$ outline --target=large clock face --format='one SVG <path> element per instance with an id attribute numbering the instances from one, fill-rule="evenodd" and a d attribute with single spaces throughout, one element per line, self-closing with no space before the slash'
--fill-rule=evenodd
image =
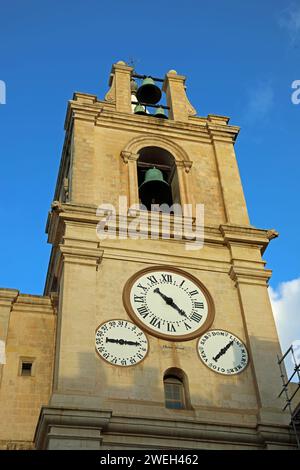
<path id="1" fill-rule="evenodd" d="M 95 341 L 96 352 L 100 355 L 100 357 L 111 364 L 118 366 L 132 366 L 137 364 L 144 359 L 148 351 L 148 341 L 144 333 L 135 325 L 129 321 L 117 319 L 108 321 L 99 326 L 96 330 Z"/>
<path id="2" fill-rule="evenodd" d="M 192 339 L 210 327 L 214 317 L 214 308 L 212 300 L 205 287 L 193 276 L 176 268 L 164 267 L 148 268 L 138 272 L 127 281 L 123 293 L 123 299 L 126 310 L 131 317 L 137 324 L 150 333 L 156 336 L 176 341 L 182 341 Z"/>
<path id="3" fill-rule="evenodd" d="M 248 364 L 248 355 L 246 347 L 240 339 L 228 331 L 220 330 L 210 330 L 200 337 L 197 347 L 198 353 L 200 358 L 207 367 L 218 373 L 225 375 L 233 375 L 242 372 Z"/>

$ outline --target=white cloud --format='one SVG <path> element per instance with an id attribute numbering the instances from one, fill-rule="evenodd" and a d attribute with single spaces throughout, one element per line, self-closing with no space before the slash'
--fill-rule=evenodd
<path id="1" fill-rule="evenodd" d="M 260 83 L 257 87 L 249 91 L 248 99 L 248 103 L 245 110 L 246 114 L 245 117 L 246 121 L 250 123 L 254 123 L 260 120 L 265 119 L 271 110 L 273 106 L 274 102 L 274 92 L 270 84 L 271 83 Z"/>
<path id="2" fill-rule="evenodd" d="M 280 283 L 276 289 L 269 287 L 269 292 L 273 310 L 274 316 L 282 351 L 284 354 L 294 341 L 300 340 L 300 278 L 289 281 Z M 293 368 L 293 364 L 290 357 L 286 362 L 286 366 L 288 370 L 289 374 Z"/>
<path id="3" fill-rule="evenodd" d="M 281 13 L 281 15 L 278 21 L 281 28 L 287 31 L 290 41 L 292 45 L 298 41 L 300 37 L 300 8 L 299 4 L 292 3 L 285 9 Z"/>

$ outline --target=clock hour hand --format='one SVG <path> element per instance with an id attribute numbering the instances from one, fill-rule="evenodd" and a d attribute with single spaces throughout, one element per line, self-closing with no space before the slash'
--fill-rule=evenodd
<path id="1" fill-rule="evenodd" d="M 106 338 L 106 342 L 108 342 L 123 345 L 127 345 L 140 346 L 141 344 L 137 342 L 125 340 L 124 339 L 120 339 Z"/>
<path id="2" fill-rule="evenodd" d="M 221 349 L 218 354 L 214 357 L 212 358 L 216 363 L 220 357 L 225 354 L 228 349 L 229 349 L 231 345 L 232 346 L 234 341 L 233 340 L 229 342 L 225 347 L 221 348 Z"/>
<path id="3" fill-rule="evenodd" d="M 161 292 L 159 288 L 155 288 L 154 291 L 154 292 L 159 294 L 165 301 L 165 302 L 176 310 L 177 310 L 180 315 L 187 317 L 186 313 L 175 304 L 172 298 L 167 296 Z"/>

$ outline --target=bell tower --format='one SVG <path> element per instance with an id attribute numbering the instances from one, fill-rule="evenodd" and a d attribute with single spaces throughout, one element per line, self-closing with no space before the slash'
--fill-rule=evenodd
<path id="1" fill-rule="evenodd" d="M 234 149 L 239 127 L 229 124 L 229 117 L 211 114 L 200 118 L 186 96 L 185 77 L 171 69 L 163 79 L 138 74 L 121 60 L 113 65 L 109 80 L 109 89 L 103 101 L 91 94 L 75 93 L 68 106 L 65 124 L 65 139 L 55 193 L 47 224 L 48 241 L 53 244 L 44 293 L 56 301 L 57 321 L 53 384 L 48 405 L 42 407 L 35 435 L 35 444 L 38 449 L 156 449 L 256 449 L 289 448 L 291 441 L 287 418 L 276 395 L 281 386 L 276 364 L 276 356 L 280 350 L 267 289 L 271 271 L 266 268 L 262 256 L 270 240 L 278 235 L 274 230 L 255 228 L 250 224 Z M 197 218 L 197 204 L 204 208 L 203 243 L 199 249 L 193 249 Z M 166 213 L 160 205 L 177 205 L 186 209 L 182 216 L 173 211 Z M 120 212 L 120 197 L 136 211 Z M 104 222 L 98 209 L 108 204 L 111 209 Z M 133 236 L 128 227 L 135 227 L 138 217 L 140 236 Z M 187 221 L 191 227 L 188 235 L 180 230 Z M 104 236 L 99 237 L 99 221 L 101 217 Z M 149 223 L 154 217 L 156 224 L 150 235 Z M 170 229 L 167 234 L 163 223 L 168 217 Z M 112 227 L 114 236 L 108 236 Z"/>

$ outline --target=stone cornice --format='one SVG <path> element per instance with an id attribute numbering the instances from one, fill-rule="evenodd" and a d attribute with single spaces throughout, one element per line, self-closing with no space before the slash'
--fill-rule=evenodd
<path id="1" fill-rule="evenodd" d="M 271 239 L 279 235 L 275 230 L 259 229 L 249 226 L 242 226 L 230 224 L 222 224 L 219 226 L 204 226 L 205 243 L 218 243 L 230 245 L 249 245 L 259 247 L 263 252 Z M 50 243 L 61 243 L 63 232 L 62 222 L 67 221 L 82 224 L 90 224 L 96 226 L 100 219 L 96 214 L 97 207 L 92 205 L 82 205 L 67 203 L 63 204 L 55 201 L 52 204 L 52 211 L 49 217 L 48 230 Z M 146 220 L 150 213 L 141 211 L 138 215 Z M 171 226 L 179 220 L 175 216 L 171 218 Z M 133 215 L 128 217 L 129 223 Z M 118 224 L 118 214 L 117 216 L 117 226 Z M 59 236 L 56 235 L 59 231 Z"/>
<path id="2" fill-rule="evenodd" d="M 209 122 L 207 124 L 207 129 L 209 134 L 212 141 L 220 141 L 228 143 L 234 143 L 238 135 L 240 128 L 237 126 L 226 126 Z"/>
<path id="3" fill-rule="evenodd" d="M 65 129 L 68 129 L 72 120 L 76 119 L 89 121 L 104 127 L 117 128 L 122 128 L 127 131 L 135 128 L 141 132 L 149 132 L 149 129 L 156 133 L 158 125 L 160 134 L 192 141 L 197 141 L 210 142 L 214 140 L 219 140 L 229 142 L 234 142 L 239 132 L 239 127 L 228 125 L 229 118 L 210 114 L 207 118 L 195 116 L 190 116 L 188 122 L 181 122 L 170 120 L 164 120 L 158 123 L 156 120 L 149 116 L 137 116 L 133 114 L 117 112 L 113 104 L 106 101 L 97 100 L 97 96 L 81 93 L 75 93 L 72 100 L 69 101 L 65 123 Z"/>
<path id="4" fill-rule="evenodd" d="M 52 303 L 50 297 L 44 296 L 40 296 L 25 294 L 20 294 L 17 300 L 14 304 L 13 308 L 13 312 L 18 312 L 34 314 L 47 314 L 51 315 L 55 314 L 55 310 Z"/>
<path id="5" fill-rule="evenodd" d="M 137 115 L 126 113 L 119 113 L 115 111 L 111 111 L 104 108 L 101 113 L 98 114 L 96 121 L 96 125 L 113 129 L 128 131 L 138 131 L 141 135 L 150 133 L 157 134 L 159 129 L 159 135 L 162 136 L 197 142 L 202 141 L 207 143 L 211 141 L 210 136 L 206 128 L 204 123 L 186 123 L 169 120 L 162 120 L 158 123 L 153 117 L 141 115 Z"/>
<path id="6" fill-rule="evenodd" d="M 255 268 L 235 266 L 232 266 L 230 269 L 229 274 L 231 278 L 236 284 L 236 285 L 241 284 L 252 284 L 266 286 L 272 274 L 271 270 Z"/>
<path id="7" fill-rule="evenodd" d="M 4 306 L 7 307 L 11 305 L 11 304 L 15 302 L 19 295 L 19 290 L 6 288 L 0 288 L 0 306 Z"/>
<path id="8" fill-rule="evenodd" d="M 165 214 L 160 214 L 154 225 L 150 228 L 147 224 L 150 219 L 148 212 L 141 211 L 137 213 L 140 223 L 141 238 L 149 239 L 149 253 L 145 255 L 144 245 L 138 246 L 138 241 L 129 238 L 127 227 L 136 215 L 132 213 L 124 218 L 124 215 L 116 214 L 116 218 L 110 220 L 110 229 L 117 233 L 117 238 L 113 240 L 106 239 L 102 240 L 98 239 L 96 233 L 96 226 L 103 218 L 96 215 L 97 206 L 54 203 L 49 226 L 49 241 L 58 247 L 58 257 L 55 262 L 55 276 L 59 276 L 65 262 L 92 266 L 97 270 L 103 258 L 120 259 L 125 261 L 134 260 L 144 263 L 161 264 L 163 258 L 165 264 L 177 263 L 178 266 L 194 269 L 205 270 L 229 274 L 236 284 L 240 283 L 267 285 L 272 271 L 264 269 L 264 261 L 257 258 L 257 249 L 264 250 L 272 238 L 277 235 L 278 232 L 246 226 L 223 224 L 219 226 L 204 226 L 204 249 L 210 246 L 221 249 L 226 246 L 230 249 L 227 256 L 220 262 L 207 259 L 207 255 L 202 259 L 201 250 L 194 252 L 187 251 L 185 255 L 176 253 L 176 247 L 181 247 L 190 241 L 186 238 L 190 235 L 185 230 L 185 237 L 178 236 L 183 232 L 182 217 L 170 216 L 170 237 L 163 239 L 162 224 Z M 174 255 L 168 250 L 163 253 L 156 253 L 155 239 L 162 243 L 174 243 Z M 78 231 L 78 227 L 89 228 L 89 231 L 82 231 L 82 236 L 70 237 L 72 225 Z M 118 234 L 126 229 L 127 242 L 118 238 Z M 195 230 L 195 220 L 191 218 L 186 218 L 192 225 L 192 229 Z M 234 251 L 234 247 L 248 248 L 241 251 Z M 65 236 L 66 224 L 68 228 L 68 237 Z M 251 250 L 248 249 L 253 247 L 253 256 Z"/>
<path id="9" fill-rule="evenodd" d="M 73 432 L 73 439 L 80 438 L 80 429 L 99 431 L 99 443 L 105 436 L 116 433 L 128 438 L 134 437 L 137 442 L 139 437 L 148 437 L 148 445 L 152 446 L 150 441 L 151 437 L 161 438 L 161 442 L 172 446 L 177 445 L 179 440 L 184 448 L 191 443 L 210 442 L 215 446 L 221 444 L 232 444 L 259 448 L 263 448 L 266 444 L 274 441 L 293 446 L 288 426 L 270 426 L 266 424 L 258 429 L 254 426 L 250 426 L 227 423 L 210 423 L 197 419 L 193 416 L 188 417 L 182 415 L 175 420 L 172 416 L 148 417 L 142 415 L 138 416 L 114 414 L 111 410 L 104 410 L 82 409 L 66 407 L 49 407 L 42 407 L 34 439 L 37 449 L 46 449 L 53 428 L 58 425 L 61 429 L 60 436 L 67 435 L 69 428 L 78 429 L 78 434 Z M 87 431 L 85 438 L 89 439 Z M 267 443 L 264 439 L 267 434 Z M 90 438 L 94 440 L 94 434 Z"/>
<path id="10" fill-rule="evenodd" d="M 78 264 L 98 267 L 102 260 L 104 251 L 103 249 L 95 249 L 87 248 L 82 246 L 70 245 L 66 245 L 60 244 L 60 251 L 64 262 L 74 264 Z"/>
<path id="11" fill-rule="evenodd" d="M 220 224 L 220 230 L 223 236 L 225 243 L 229 245 L 232 244 L 249 244 L 258 246 L 263 254 L 270 241 L 278 236 L 278 232 L 273 229 L 269 230 L 265 229 L 258 229 L 251 226 L 240 226 L 232 224 Z"/>

